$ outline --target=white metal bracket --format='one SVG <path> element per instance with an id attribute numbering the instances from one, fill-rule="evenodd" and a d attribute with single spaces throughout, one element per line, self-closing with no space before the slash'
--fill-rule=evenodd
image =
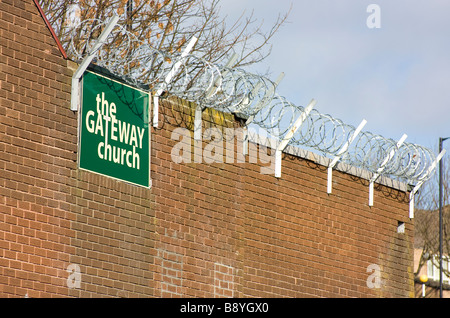
<path id="1" fill-rule="evenodd" d="M 112 31 L 120 18 L 117 16 L 113 16 L 102 33 L 101 34 L 96 41 L 94 45 L 88 54 L 81 63 L 77 69 L 74 73 L 72 77 L 71 90 L 71 105 L 70 109 L 73 111 L 78 111 L 79 107 L 80 97 L 79 93 L 80 89 L 80 80 L 82 76 L 92 61 L 95 56 L 97 52 L 104 43 L 106 39 Z"/>
<path id="2" fill-rule="evenodd" d="M 233 54 L 223 68 L 226 71 L 221 72 L 220 76 L 217 77 L 214 81 L 214 82 L 209 88 L 206 94 L 206 99 L 208 99 L 212 97 L 220 86 L 223 78 L 229 73 L 229 69 L 233 67 L 237 61 L 238 57 L 239 57 L 237 53 L 233 53 Z"/>
<path id="3" fill-rule="evenodd" d="M 349 139 L 339 151 L 332 161 L 331 162 L 328 167 L 327 188 L 327 192 L 329 195 L 332 191 L 332 171 L 335 166 L 345 152 L 347 152 L 348 148 L 358 135 L 366 124 L 367 122 L 364 118 L 363 120 L 354 132 L 350 139 Z"/>
<path id="4" fill-rule="evenodd" d="M 174 65 L 171 70 L 167 75 L 162 85 L 156 92 L 153 97 L 153 126 L 158 128 L 159 112 L 159 98 L 164 91 L 164 90 L 171 81 L 181 66 L 185 57 L 187 56 L 194 46 L 197 41 L 197 37 L 193 37 L 190 41 L 185 49 L 181 55 L 181 57 Z"/>
<path id="5" fill-rule="evenodd" d="M 195 110 L 194 121 L 194 140 L 202 140 L 202 120 L 203 108 L 199 105 L 197 105 Z"/>
<path id="6" fill-rule="evenodd" d="M 415 195 L 424 182 L 433 171 L 446 152 L 446 151 L 447 150 L 443 149 L 436 158 L 434 162 L 432 164 L 428 169 L 426 173 L 416 185 L 410 193 L 409 212 L 409 217 L 410 219 L 414 218 L 414 211 Z"/>
<path id="7" fill-rule="evenodd" d="M 317 102 L 313 98 L 311 101 L 299 117 L 295 122 L 281 142 L 275 151 L 275 177 L 280 178 L 281 176 L 281 170 L 282 152 L 288 144 L 289 142 L 297 131 L 302 125 Z"/>
<path id="8" fill-rule="evenodd" d="M 382 163 L 375 174 L 372 177 L 369 182 L 369 206 L 373 206 L 374 187 L 374 183 L 379 176 L 383 171 L 385 168 L 387 163 L 390 161 L 401 146 L 407 137 L 407 136 L 408 135 L 404 134 L 397 143 L 396 148 L 391 150 Z"/>

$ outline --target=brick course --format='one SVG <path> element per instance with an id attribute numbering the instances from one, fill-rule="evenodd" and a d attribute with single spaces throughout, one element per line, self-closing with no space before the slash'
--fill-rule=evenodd
<path id="1" fill-rule="evenodd" d="M 0 153 L 1 171 L 0 184 L 1 228 L 0 235 L 3 242 L 1 253 L 2 265 L 0 269 L 2 280 L 0 291 L 1 296 L 34 297 L 67 296 L 65 280 L 64 264 L 68 263 L 73 250 L 70 246 L 70 237 L 74 235 L 71 226 L 71 216 L 67 210 L 68 193 L 67 180 L 68 167 L 74 168 L 73 154 L 76 149 L 76 126 L 73 120 L 73 116 L 64 106 L 70 97 L 70 73 L 55 44 L 33 1 L 0 1 L 0 71 L 1 75 L 0 82 Z"/>
<path id="2" fill-rule="evenodd" d="M 333 172 L 333 194 L 326 194 L 326 168 L 311 160 L 284 153 L 281 179 L 260 172 L 263 164 L 257 158 L 247 157 L 244 163 L 237 162 L 240 144 L 235 143 L 234 160 L 224 153 L 224 163 L 175 163 L 170 153 L 178 141 L 171 138 L 175 128 L 189 128 L 192 136 L 194 105 L 174 98 L 161 101 L 160 127 L 152 130 L 151 149 L 151 188 L 147 189 L 78 169 L 77 162 L 77 130 L 78 114 L 70 111 L 70 81 L 74 66 L 63 57 L 33 1 L 0 0 L 0 297 L 160 297 L 413 297 L 413 221 L 408 218 L 408 193 L 377 183 L 373 207 L 368 207 L 368 182 L 363 178 L 340 171 Z M 206 109 L 202 128 L 240 128 L 239 120 L 228 114 Z M 381 268 L 381 288 L 367 287 L 368 268 L 373 263 Z M 80 266 L 80 288 L 69 288 L 67 279 L 75 277 L 66 270 L 71 263 Z M 404 234 L 396 233 L 399 220 L 407 226 Z M 202 150 L 211 142 L 204 140 Z"/>

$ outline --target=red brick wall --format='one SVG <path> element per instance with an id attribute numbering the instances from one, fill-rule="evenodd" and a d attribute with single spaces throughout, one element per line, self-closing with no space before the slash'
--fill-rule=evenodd
<path id="1" fill-rule="evenodd" d="M 68 209 L 70 196 L 67 177 L 75 167 L 76 139 L 77 130 L 74 114 L 68 110 L 68 101 L 70 97 L 70 71 L 33 1 L 4 0 L 0 2 L 0 245 L 0 296 L 7 297 L 11 296 L 22 297 L 26 295 L 34 297 L 67 296 L 65 267 L 74 251 L 70 244 L 70 239 L 75 233 L 71 227 L 72 215 Z"/>
<path id="2" fill-rule="evenodd" d="M 193 105 L 172 99 L 161 103 L 159 128 L 151 130 L 151 190 L 77 169 L 77 114 L 70 111 L 70 80 L 72 73 L 33 2 L 0 0 L 0 297 L 178 297 L 414 297 L 412 236 L 414 223 L 408 218 L 407 193 L 385 186 L 376 186 L 374 207 L 368 207 L 368 181 L 357 176 L 337 171 L 333 172 L 333 194 L 326 194 L 326 169 L 321 165 L 298 156 L 284 154 L 281 179 L 261 172 L 262 162 L 251 163 L 247 156 L 245 163 L 230 163 L 174 163 L 171 153 L 178 141 L 172 138 L 173 129 L 181 127 L 192 129 Z M 230 115 L 208 110 L 204 114 L 204 127 L 239 127 L 238 121 Z M 380 269 L 381 285 L 370 289 L 366 283 L 372 273 L 367 270 L 371 264 Z M 80 267 L 80 286 L 67 284 L 70 273 L 66 269 L 72 264 Z M 397 233 L 398 221 L 405 222 L 405 234 Z"/>

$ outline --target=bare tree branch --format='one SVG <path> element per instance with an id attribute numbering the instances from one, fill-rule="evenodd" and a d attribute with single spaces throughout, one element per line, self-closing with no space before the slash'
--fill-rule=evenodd
<path id="1" fill-rule="evenodd" d="M 181 51 L 182 47 L 193 35 L 199 39 L 192 52 L 209 62 L 215 64 L 225 63 L 233 52 L 241 52 L 235 67 L 249 66 L 265 59 L 270 53 L 270 41 L 286 21 L 289 12 L 279 16 L 275 23 L 270 27 L 268 32 L 263 32 L 263 23 L 256 24 L 257 20 L 251 15 L 247 17 L 242 16 L 228 28 L 225 17 L 220 14 L 220 0 L 38 0 L 66 51 L 71 42 L 78 53 L 86 51 L 92 40 L 99 36 L 100 29 L 95 28 L 96 24 L 116 14 L 120 17 L 119 23 L 127 26 L 127 30 L 143 42 L 156 49 L 169 53 Z M 163 66 L 163 61 L 153 61 L 146 74 L 142 74 L 142 78 L 151 78 L 157 74 Z M 107 54 L 122 44 L 123 38 L 118 37 L 113 41 L 101 49 Z M 123 51 L 124 59 L 138 51 L 138 47 L 131 47 Z M 80 26 L 80 22 L 93 19 L 91 25 L 85 24 Z M 76 33 L 71 32 L 78 25 L 80 29 Z"/>
<path id="2" fill-rule="evenodd" d="M 439 171 L 436 171 L 431 179 L 425 182 L 419 192 L 415 203 L 418 208 L 415 218 L 415 230 L 416 248 L 422 248 L 422 253 L 416 273 L 417 274 L 425 263 L 430 259 L 435 267 L 439 268 L 439 176 Z M 443 254 L 448 256 L 450 251 L 450 207 L 449 203 L 450 195 L 450 160 L 448 156 L 443 156 L 443 208 L 442 212 L 443 228 Z M 448 268 L 442 268 L 445 275 L 450 276 L 450 272 Z"/>

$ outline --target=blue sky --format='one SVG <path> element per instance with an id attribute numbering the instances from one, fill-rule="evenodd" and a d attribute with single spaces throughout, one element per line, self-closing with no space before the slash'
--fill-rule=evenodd
<path id="1" fill-rule="evenodd" d="M 272 53 L 257 69 L 263 72 L 270 68 L 272 81 L 282 72 L 286 74 L 278 89 L 278 93 L 297 105 L 305 105 L 313 98 L 317 100 L 316 109 L 357 127 L 363 118 L 368 121 L 364 129 L 397 141 L 405 132 L 408 136 L 406 141 L 437 149 L 438 138 L 450 136 L 450 1 L 444 0 L 411 1 L 403 0 L 381 0 L 377 1 L 347 0 L 223 0 L 221 10 L 231 21 L 240 16 L 245 9 L 249 15 L 253 10 L 254 18 L 264 22 L 264 28 L 268 29 L 280 13 L 287 12 L 293 6 L 287 22 L 271 42 L 273 46 Z M 369 4 L 377 4 L 380 9 L 380 28 L 369 28 L 365 22 L 372 12 L 366 12 Z M 445 147 L 450 149 L 450 144 Z"/>

